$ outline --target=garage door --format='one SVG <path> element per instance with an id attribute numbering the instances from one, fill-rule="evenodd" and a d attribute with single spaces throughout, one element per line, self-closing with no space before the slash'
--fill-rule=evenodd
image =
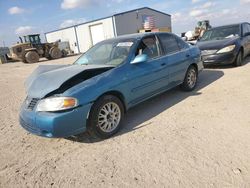
<path id="1" fill-rule="evenodd" d="M 103 24 L 100 24 L 96 25 L 90 26 L 90 28 L 92 40 L 93 45 L 105 39 L 104 35 Z"/>

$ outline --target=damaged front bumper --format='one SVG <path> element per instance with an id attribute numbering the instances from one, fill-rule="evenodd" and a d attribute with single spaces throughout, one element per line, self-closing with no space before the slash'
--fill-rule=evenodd
<path id="1" fill-rule="evenodd" d="M 78 107 L 74 109 L 61 112 L 38 112 L 34 110 L 30 110 L 25 107 L 25 104 L 23 104 L 20 111 L 19 120 L 21 126 L 29 132 L 36 135 L 45 137 L 54 138 L 59 138 L 68 137 L 74 135 L 79 134 L 86 131 L 87 121 L 87 117 L 90 110 L 92 104 L 88 104 Z"/>

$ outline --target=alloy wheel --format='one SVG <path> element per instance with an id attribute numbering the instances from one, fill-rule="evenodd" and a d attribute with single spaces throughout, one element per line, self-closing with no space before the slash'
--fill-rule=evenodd
<path id="1" fill-rule="evenodd" d="M 100 110 L 98 116 L 98 125 L 100 129 L 104 132 L 108 133 L 111 132 L 116 129 L 116 128 L 119 124 L 121 119 L 121 110 L 119 106 L 116 103 L 112 102 L 108 102 L 110 103 L 106 103 Z"/>
<path id="2" fill-rule="evenodd" d="M 197 79 L 197 75 L 195 70 L 194 69 L 190 69 L 189 73 L 188 71 L 187 79 L 187 83 L 190 88 L 193 88 L 195 86 Z"/>

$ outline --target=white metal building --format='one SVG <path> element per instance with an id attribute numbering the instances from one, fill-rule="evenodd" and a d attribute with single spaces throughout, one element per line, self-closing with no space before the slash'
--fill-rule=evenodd
<path id="1" fill-rule="evenodd" d="M 154 18 L 154 24 L 155 28 L 167 28 L 168 31 L 171 31 L 171 15 L 161 12 L 147 7 L 141 8 L 121 13 L 108 17 L 92 21 L 53 31 L 45 33 L 45 37 L 48 42 L 54 42 L 58 40 L 64 41 L 68 41 L 70 45 L 71 50 L 75 53 L 82 53 L 86 51 L 93 45 L 105 39 L 126 34 L 138 33 L 143 28 L 143 24 L 145 21 L 145 17 L 149 16 Z"/>

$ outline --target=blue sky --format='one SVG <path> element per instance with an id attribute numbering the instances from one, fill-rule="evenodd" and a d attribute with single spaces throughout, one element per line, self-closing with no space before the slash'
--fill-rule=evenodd
<path id="1" fill-rule="evenodd" d="M 250 0 L 220 0 L 222 1 L 209 0 L 136 0 L 65 0 L 0 0 L 0 46 L 3 46 L 3 43 L 8 46 L 18 41 L 18 36 L 34 32 L 43 34 L 45 32 L 94 19 L 100 18 L 124 11 L 147 6 L 167 13 L 172 15 L 172 22 L 173 32 L 179 34 L 184 31 L 191 30 L 195 27 L 197 20 L 209 19 L 212 26 L 239 22 L 244 21 L 250 22 Z"/>

